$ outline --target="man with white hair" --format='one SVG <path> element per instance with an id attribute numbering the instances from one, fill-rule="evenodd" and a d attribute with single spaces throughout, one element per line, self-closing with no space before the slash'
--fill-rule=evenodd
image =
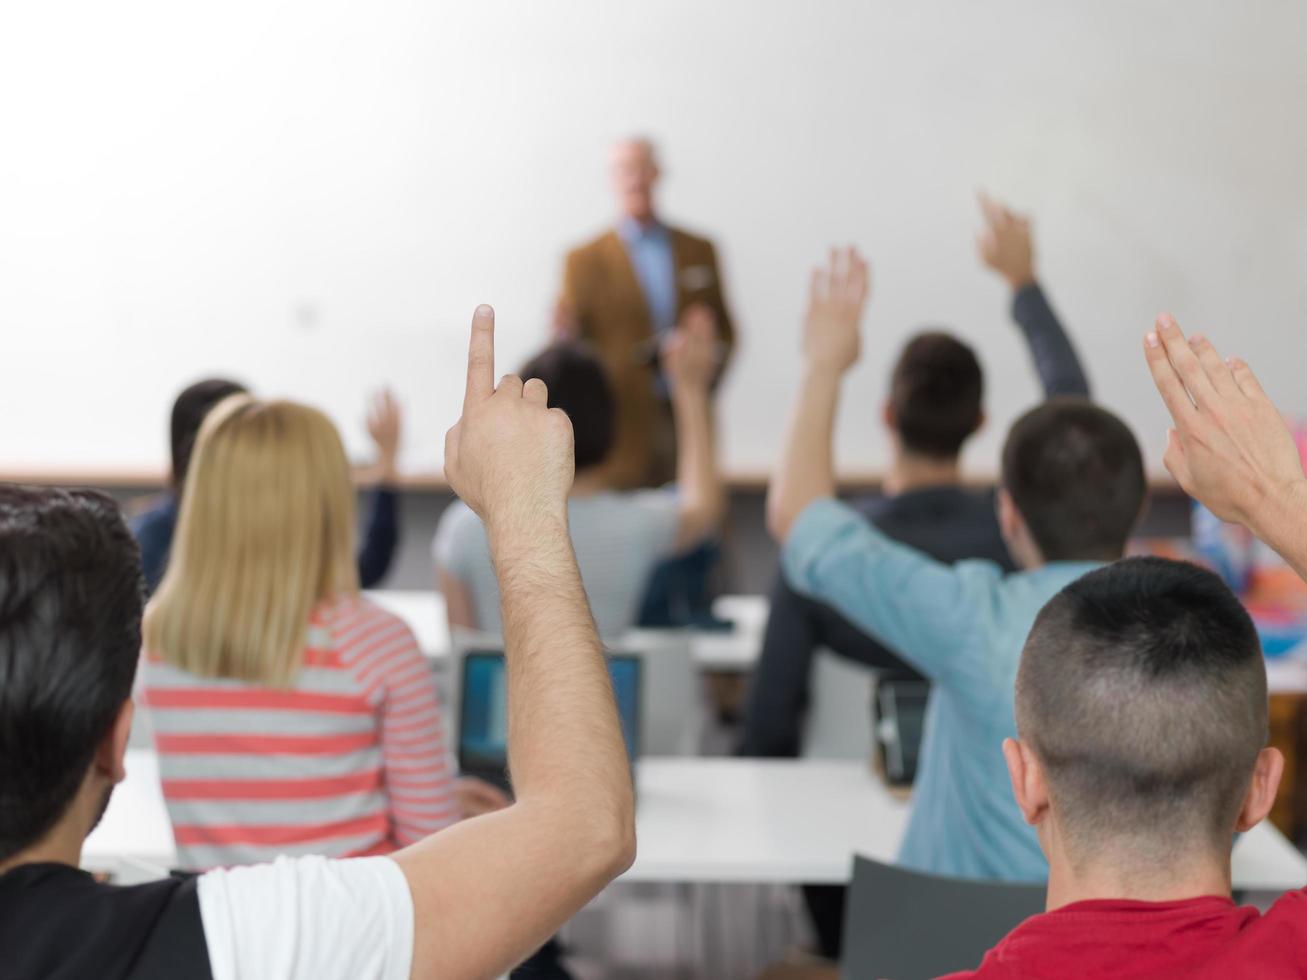
<path id="1" fill-rule="evenodd" d="M 610 175 L 619 213 L 613 227 L 567 255 L 556 326 L 560 337 L 587 341 L 604 363 L 619 398 L 616 439 L 608 474 L 611 483 L 622 488 L 657 486 L 673 479 L 675 471 L 675 436 L 668 390 L 662 375 L 660 356 L 662 342 L 686 319 L 712 318 L 720 341 L 723 368 L 734 343 L 734 330 L 724 299 L 715 250 L 710 241 L 662 222 L 655 205 L 655 190 L 661 173 L 654 144 L 644 136 L 619 140 L 610 150 Z"/>

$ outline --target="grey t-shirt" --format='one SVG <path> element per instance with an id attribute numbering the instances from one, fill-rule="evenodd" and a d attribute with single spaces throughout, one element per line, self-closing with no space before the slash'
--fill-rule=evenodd
<path id="1" fill-rule="evenodd" d="M 608 491 L 569 501 L 569 524 L 580 572 L 600 634 L 607 638 L 617 638 L 634 626 L 643 595 L 656 564 L 672 553 L 679 521 L 679 504 L 673 489 L 627 492 Z M 499 594 L 485 530 L 479 518 L 463 503 L 455 500 L 442 515 L 433 543 L 433 555 L 437 568 L 461 582 L 469 590 L 478 629 L 493 633 L 502 632 Z"/>

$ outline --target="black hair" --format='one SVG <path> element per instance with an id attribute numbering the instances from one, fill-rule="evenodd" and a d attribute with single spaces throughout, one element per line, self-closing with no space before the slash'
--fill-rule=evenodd
<path id="1" fill-rule="evenodd" d="M 913 337 L 902 350 L 891 375 L 890 400 L 901 444 L 907 450 L 918 455 L 940 459 L 957 458 L 963 444 L 979 427 L 982 419 L 983 373 L 973 348 L 944 332 L 926 332 Z"/>
<path id="2" fill-rule="evenodd" d="M 605 462 L 614 444 L 616 402 L 610 381 L 603 365 L 589 348 L 579 343 L 561 342 L 550 346 L 530 360 L 519 373 L 523 380 L 538 378 L 548 386 L 548 407 L 562 409 L 572 421 L 575 446 L 575 468 L 579 472 Z"/>
<path id="3" fill-rule="evenodd" d="M 1025 645 L 1016 682 L 1017 726 L 1044 766 L 1060 823 L 1070 829 L 1081 852 L 1136 840 L 1202 840 L 1227 849 L 1257 755 L 1267 740 L 1267 681 L 1258 635 L 1247 611 L 1216 574 L 1195 565 L 1157 558 L 1133 558 L 1093 571 L 1067 586 L 1042 608 Z"/>
<path id="4" fill-rule="evenodd" d="M 36 843 L 58 823 L 80 789 L 95 752 L 130 694 L 141 648 L 142 577 L 138 549 L 114 501 L 95 491 L 21 487 L 0 484 L 0 862 Z"/>
<path id="5" fill-rule="evenodd" d="M 1140 515 L 1147 491 L 1142 454 L 1130 429 L 1112 413 L 1083 398 L 1057 398 L 1041 404 L 1018 419 L 1010 430 L 1002 454 L 1002 481 L 1045 560 L 1114 560 L 1122 556 L 1129 535 Z"/>
<path id="6" fill-rule="evenodd" d="M 216 404 L 233 395 L 247 393 L 247 389 L 236 381 L 214 378 L 199 381 L 187 387 L 177 396 L 172 409 L 170 421 L 171 477 L 173 487 L 179 493 L 183 487 L 195 441 L 205 417 Z"/>

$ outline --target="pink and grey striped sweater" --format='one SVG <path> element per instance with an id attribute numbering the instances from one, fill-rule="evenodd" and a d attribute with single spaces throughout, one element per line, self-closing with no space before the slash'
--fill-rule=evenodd
<path id="1" fill-rule="evenodd" d="M 196 869 L 262 862 L 281 854 L 339 857 L 382 854 L 414 842 L 457 820 L 450 765 L 434 678 L 409 629 L 401 620 L 358 597 L 321 605 L 313 614 L 301 671 L 292 689 L 274 689 L 234 680 L 197 677 L 146 654 L 143 693 L 154 731 L 164 792 L 182 866 Z"/>

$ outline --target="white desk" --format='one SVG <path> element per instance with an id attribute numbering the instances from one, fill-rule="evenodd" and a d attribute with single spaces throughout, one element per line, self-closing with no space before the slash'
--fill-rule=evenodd
<path id="1" fill-rule="evenodd" d="M 848 881 L 854 852 L 884 861 L 893 860 L 910 812 L 909 804 L 895 798 L 861 763 L 724 759 L 650 759 L 637 764 L 639 857 L 624 879 L 632 881 L 745 883 L 842 883 Z M 109 870 L 123 857 L 167 867 L 175 863 L 175 849 L 159 785 L 157 764 L 152 750 L 129 750 L 126 782 L 118 788 L 103 821 L 87 841 L 82 862 L 94 870 Z M 1239 840 L 1234 852 L 1233 877 L 1236 890 L 1277 892 L 1307 885 L 1307 860 L 1273 827 L 1266 822 Z"/>
<path id="2" fill-rule="evenodd" d="M 847 883 L 854 851 L 884 861 L 892 861 L 907 824 L 911 805 L 897 798 L 859 762 L 722 759 L 649 759 L 637 762 L 637 860 L 624 878 L 635 881 L 765 883 Z"/>
<path id="3" fill-rule="evenodd" d="M 861 762 L 721 759 L 646 759 L 637 764 L 639 857 L 625 877 L 630 880 L 753 883 L 847 883 L 853 853 L 892 863 L 908 821 L 911 803 L 897 798 Z M 1240 839 L 1233 853 L 1233 882 L 1237 890 L 1277 892 L 1307 886 L 1307 861 L 1272 824 L 1265 822 Z"/>
<path id="4" fill-rule="evenodd" d="M 728 596 L 717 600 L 713 607 L 717 615 L 741 624 L 735 631 L 722 633 L 695 632 L 691 639 L 696 661 L 702 670 L 745 671 L 752 669 L 760 653 L 768 602 L 764 596 Z M 377 590 L 365 593 L 367 598 L 405 621 L 413 632 L 424 655 L 436 663 L 444 662 L 451 654 L 452 646 L 442 594 L 429 590 Z"/>

